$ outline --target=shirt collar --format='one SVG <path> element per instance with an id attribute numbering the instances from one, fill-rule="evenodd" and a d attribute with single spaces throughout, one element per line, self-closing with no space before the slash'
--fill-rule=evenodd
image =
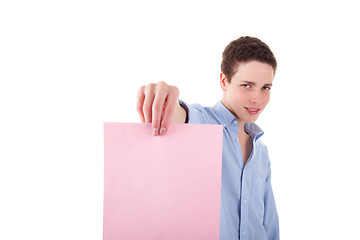
<path id="1" fill-rule="evenodd" d="M 246 132 L 250 135 L 253 140 L 257 141 L 264 133 L 264 132 L 259 126 L 254 123 L 245 123 L 245 127 L 244 125 L 245 132 Z"/>
<path id="2" fill-rule="evenodd" d="M 213 109 L 215 113 L 223 126 L 228 126 L 234 123 L 234 121 L 238 121 L 237 120 L 233 114 L 225 107 L 221 101 L 218 101 L 213 107 Z M 259 139 L 264 133 L 262 129 L 254 123 L 245 123 L 244 129 L 255 141 Z"/>

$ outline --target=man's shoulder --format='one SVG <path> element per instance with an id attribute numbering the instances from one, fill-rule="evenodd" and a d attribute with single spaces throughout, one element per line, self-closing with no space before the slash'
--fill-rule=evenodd
<path id="1" fill-rule="evenodd" d="M 206 106 L 196 103 L 189 104 L 181 100 L 179 100 L 180 105 L 186 110 L 188 117 L 189 121 L 188 123 L 212 124 L 220 124 L 218 120 L 213 107 Z"/>

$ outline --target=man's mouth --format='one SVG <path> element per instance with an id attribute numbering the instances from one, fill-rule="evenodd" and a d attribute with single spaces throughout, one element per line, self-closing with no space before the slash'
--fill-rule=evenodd
<path id="1" fill-rule="evenodd" d="M 260 110 L 259 108 L 249 108 L 245 107 L 245 108 L 249 114 L 254 115 L 258 114 Z"/>

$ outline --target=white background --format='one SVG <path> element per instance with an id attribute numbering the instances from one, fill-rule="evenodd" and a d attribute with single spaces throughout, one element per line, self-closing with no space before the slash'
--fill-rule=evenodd
<path id="1" fill-rule="evenodd" d="M 263 140 L 268 146 L 272 163 L 272 180 L 279 214 L 282 239 L 359 239 L 360 196 L 359 191 L 359 93 L 360 87 L 359 70 L 360 40 L 358 24 L 360 20 L 356 1 L 189 1 L 82 1 L 78 0 L 52 1 L 4 1 L 0 4 L 0 239 L 102 239 L 103 159 L 103 121 L 140 122 L 135 108 L 137 89 L 144 84 L 163 80 L 180 88 L 180 97 L 190 103 L 213 105 L 221 98 L 219 79 L 221 54 L 225 46 L 233 39 L 246 35 L 258 37 L 270 46 L 278 60 L 278 68 L 272 91 L 272 100 L 257 123 L 266 131 Z"/>

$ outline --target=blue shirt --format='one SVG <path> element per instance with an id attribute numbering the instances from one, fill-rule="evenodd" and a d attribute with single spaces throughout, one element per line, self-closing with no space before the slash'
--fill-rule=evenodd
<path id="1" fill-rule="evenodd" d="M 245 131 L 252 137 L 253 146 L 251 154 L 244 167 L 238 135 L 238 121 L 234 116 L 220 101 L 212 107 L 203 107 L 198 104 L 194 104 L 190 105 L 182 101 L 179 101 L 188 113 L 188 123 L 201 124 L 214 124 L 223 125 L 223 143 L 222 166 L 221 193 L 220 220 L 220 240 L 275 240 L 279 239 L 279 228 L 278 217 L 271 185 L 271 174 L 270 163 L 266 146 L 259 139 L 264 133 L 255 123 L 245 123 Z"/>

